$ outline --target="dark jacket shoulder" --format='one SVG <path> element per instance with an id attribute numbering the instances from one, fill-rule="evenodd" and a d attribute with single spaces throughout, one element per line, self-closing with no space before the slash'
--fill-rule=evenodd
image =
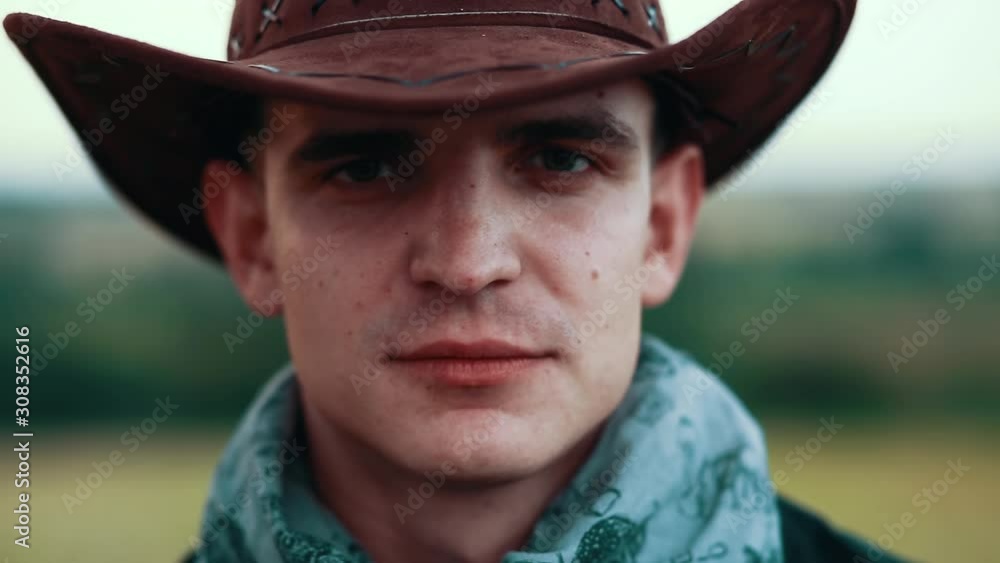
<path id="1" fill-rule="evenodd" d="M 778 503 L 786 563 L 905 563 L 905 561 L 884 551 L 876 543 L 873 547 L 859 538 L 833 528 L 821 518 L 789 500 L 779 496 Z"/>

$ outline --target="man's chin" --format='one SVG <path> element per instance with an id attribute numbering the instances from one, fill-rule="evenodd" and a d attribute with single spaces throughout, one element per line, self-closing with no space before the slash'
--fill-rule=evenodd
<path id="1" fill-rule="evenodd" d="M 424 479 L 432 482 L 443 479 L 448 483 L 448 487 L 458 490 L 465 488 L 471 489 L 504 484 L 514 482 L 535 474 L 546 465 L 547 459 L 530 459 L 525 457 L 522 452 L 497 452 L 477 452 L 467 459 L 443 458 L 431 459 L 419 464 L 420 471 L 415 471 Z"/>
<path id="2" fill-rule="evenodd" d="M 477 416 L 470 416 L 466 413 L 465 424 L 452 423 L 448 428 L 426 429 L 410 443 L 420 444 L 418 451 L 408 452 L 406 465 L 419 474 L 424 474 L 437 472 L 446 476 L 448 480 L 457 483 L 476 483 L 501 482 L 519 479 L 536 472 L 547 465 L 558 453 L 559 448 L 549 445 L 523 421 L 511 416 L 485 413 Z M 468 424 L 474 420 L 479 424 Z"/>

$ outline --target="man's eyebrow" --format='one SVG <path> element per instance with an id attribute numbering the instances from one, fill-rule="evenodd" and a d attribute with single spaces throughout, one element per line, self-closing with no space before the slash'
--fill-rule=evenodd
<path id="1" fill-rule="evenodd" d="M 414 132 L 398 129 L 378 129 L 374 130 L 344 131 L 325 131 L 321 130 L 314 133 L 294 152 L 294 158 L 299 161 L 306 162 L 319 162 L 329 160 L 344 154 L 401 153 L 413 146 L 413 141 L 417 136 Z"/>
<path id="2" fill-rule="evenodd" d="M 638 136 L 634 129 L 607 110 L 596 108 L 582 113 L 546 118 L 531 119 L 501 130 L 497 132 L 497 141 L 503 144 L 528 143 L 537 143 L 554 140 L 577 140 L 588 141 L 600 138 L 609 146 L 627 149 L 638 149 Z"/>

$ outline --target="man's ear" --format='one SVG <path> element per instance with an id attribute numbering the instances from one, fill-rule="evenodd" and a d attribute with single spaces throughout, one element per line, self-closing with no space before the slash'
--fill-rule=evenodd
<path id="1" fill-rule="evenodd" d="M 256 303 L 272 303 L 271 296 L 278 286 L 272 246 L 267 220 L 265 194 L 254 174 L 243 168 L 235 175 L 231 174 L 222 160 L 211 160 L 205 165 L 202 176 L 202 193 L 206 193 L 205 186 L 211 183 L 219 185 L 218 178 L 230 178 L 228 185 L 217 190 L 215 197 L 206 197 L 205 218 L 219 248 L 232 278 L 243 298 L 249 306 L 264 316 L 277 315 L 281 310 L 281 304 L 262 310 Z"/>
<path id="2" fill-rule="evenodd" d="M 660 156 L 654 166 L 651 177 L 651 200 L 648 235 L 644 263 L 650 274 L 642 290 L 642 306 L 648 308 L 660 305 L 672 295 L 683 271 L 696 227 L 698 214 L 705 190 L 704 156 L 699 146 L 688 143 Z"/>

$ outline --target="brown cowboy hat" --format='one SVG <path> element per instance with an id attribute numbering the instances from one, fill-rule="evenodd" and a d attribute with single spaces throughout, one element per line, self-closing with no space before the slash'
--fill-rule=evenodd
<path id="1" fill-rule="evenodd" d="M 240 138 L 267 142 L 266 135 L 245 137 L 248 120 L 243 101 L 272 96 L 353 109 L 392 113 L 441 112 L 455 106 L 494 108 L 534 101 L 636 77 L 648 79 L 663 104 L 681 116 L 670 135 L 700 142 L 706 155 L 706 179 L 710 186 L 762 144 L 823 75 L 843 40 L 853 17 L 856 0 L 745 0 L 684 41 L 668 42 L 658 0 L 305 0 L 238 0 L 233 14 L 227 62 L 193 57 L 81 26 L 21 13 L 6 16 L 3 26 L 56 99 L 102 173 L 125 199 L 169 232 L 216 259 L 219 251 L 198 212 L 218 186 L 201 186 L 202 166 L 207 158 L 234 154 Z"/>

